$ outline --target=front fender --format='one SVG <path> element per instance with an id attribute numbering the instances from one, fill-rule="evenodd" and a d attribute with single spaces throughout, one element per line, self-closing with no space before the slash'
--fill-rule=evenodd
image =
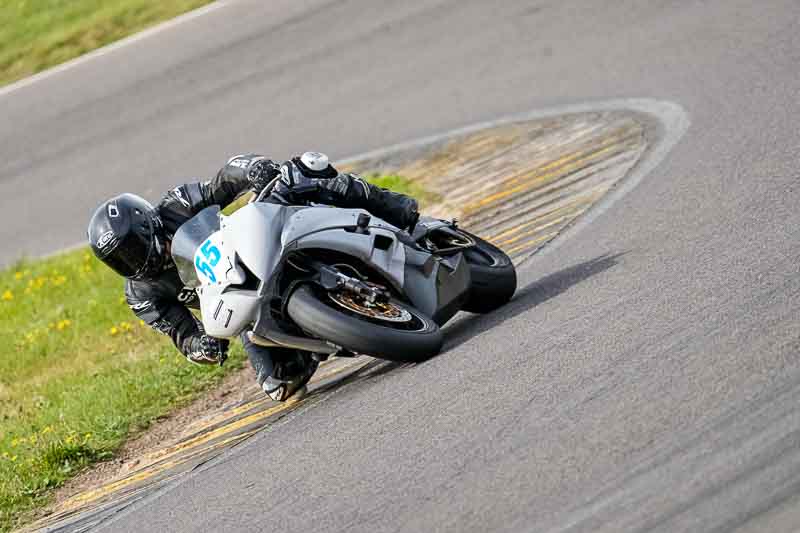
<path id="1" fill-rule="evenodd" d="M 471 282 L 469 265 L 461 252 L 444 258 L 417 250 L 408 249 L 405 282 L 405 293 L 416 308 L 432 318 L 440 327 L 457 313 L 467 298 Z"/>
<path id="2" fill-rule="evenodd" d="M 405 284 L 405 267 L 406 257 L 405 246 L 398 241 L 393 231 L 380 227 L 370 226 L 367 233 L 360 233 L 344 228 L 330 228 L 307 234 L 290 243 L 284 248 L 288 251 L 311 249 L 320 249 L 336 251 L 355 258 L 372 267 L 383 275 L 399 292 L 403 293 Z"/>

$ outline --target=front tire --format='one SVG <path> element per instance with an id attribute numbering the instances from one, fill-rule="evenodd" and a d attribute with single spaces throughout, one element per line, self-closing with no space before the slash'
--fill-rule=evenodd
<path id="1" fill-rule="evenodd" d="M 470 267 L 471 285 L 467 301 L 462 307 L 463 310 L 474 313 L 485 313 L 495 310 L 509 301 L 515 293 L 517 285 L 517 279 L 515 267 L 508 255 L 499 248 L 488 242 L 459 228 L 458 231 L 466 235 L 476 243 L 462 252 Z"/>
<path id="2" fill-rule="evenodd" d="M 370 318 L 352 311 L 335 302 L 327 292 L 315 286 L 303 285 L 296 289 L 291 295 L 287 304 L 287 311 L 292 320 L 306 332 L 316 337 L 330 341 L 351 351 L 398 362 L 417 362 L 432 357 L 440 352 L 443 342 L 443 334 L 436 324 L 413 307 L 393 299 L 389 299 L 389 304 L 399 311 L 402 317 L 410 316 L 410 320 L 387 322 Z"/>

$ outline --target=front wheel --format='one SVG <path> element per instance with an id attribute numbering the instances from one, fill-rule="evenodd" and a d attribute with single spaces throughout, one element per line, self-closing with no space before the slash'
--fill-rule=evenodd
<path id="1" fill-rule="evenodd" d="M 499 248 L 486 241 L 459 228 L 458 231 L 470 238 L 475 244 L 471 247 L 464 250 L 463 254 L 469 266 L 472 281 L 467 301 L 461 308 L 466 311 L 476 313 L 486 313 L 498 308 L 508 302 L 515 293 L 517 285 L 517 278 L 515 268 L 509 256 Z"/>
<path id="2" fill-rule="evenodd" d="M 293 292 L 287 304 L 287 312 L 294 322 L 307 333 L 319 338 L 327 340 L 351 351 L 398 362 L 417 362 L 438 354 L 443 344 L 443 334 L 434 322 L 414 308 L 394 299 L 375 305 L 367 305 L 357 297 L 346 292 L 330 293 L 313 285 L 303 285 Z"/>

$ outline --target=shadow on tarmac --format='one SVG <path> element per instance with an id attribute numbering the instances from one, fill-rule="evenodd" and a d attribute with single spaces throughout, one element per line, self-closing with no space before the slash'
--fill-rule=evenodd
<path id="1" fill-rule="evenodd" d="M 442 353 L 453 349 L 475 337 L 501 324 L 506 320 L 528 310 L 553 298 L 585 280 L 616 266 L 620 257 L 624 256 L 627 252 L 613 254 L 605 254 L 559 271 L 528 285 L 517 292 L 511 302 L 494 312 L 484 315 L 470 315 L 454 323 L 444 330 L 446 339 Z M 410 367 L 427 362 L 403 363 L 374 359 L 360 368 L 323 384 L 310 393 L 308 399 L 313 400 L 320 398 L 330 391 L 351 383 L 371 380 L 402 367 Z"/>
<path id="2" fill-rule="evenodd" d="M 614 254 L 604 254 L 595 258 L 561 270 L 545 277 L 517 291 L 513 299 L 501 308 L 485 315 L 471 315 L 454 323 L 449 327 L 445 329 L 446 340 L 443 352 L 451 350 L 479 335 L 501 324 L 508 319 L 556 297 L 570 288 L 582 282 L 615 266 L 619 263 L 618 259 L 629 252 L 623 252 Z"/>

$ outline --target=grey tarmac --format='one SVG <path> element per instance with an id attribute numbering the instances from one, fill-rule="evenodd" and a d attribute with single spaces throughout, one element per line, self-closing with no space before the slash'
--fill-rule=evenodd
<path id="1" fill-rule="evenodd" d="M 800 118 L 800 4 L 792 0 L 627 1 L 604 2 L 427 0 L 399 2 L 361 0 L 237 1 L 0 96 L 0 192 L 2 259 L 8 263 L 23 253 L 40 254 L 81 240 L 88 213 L 103 197 L 128 189 L 155 199 L 164 189 L 190 176 L 207 176 L 231 154 L 255 149 L 281 157 L 313 147 L 338 158 L 512 114 L 628 98 L 669 101 L 686 111 L 690 125 L 681 139 L 634 187 L 521 267 L 519 296 L 505 309 L 486 317 L 465 316 L 447 328 L 446 352 L 421 365 L 394 368 L 369 380 L 345 384 L 320 401 L 299 408 L 228 453 L 97 523 L 96 528 L 117 531 L 311 531 L 790 531 L 799 528 L 796 504 L 800 487 L 800 276 L 800 199 L 797 125 Z"/>

